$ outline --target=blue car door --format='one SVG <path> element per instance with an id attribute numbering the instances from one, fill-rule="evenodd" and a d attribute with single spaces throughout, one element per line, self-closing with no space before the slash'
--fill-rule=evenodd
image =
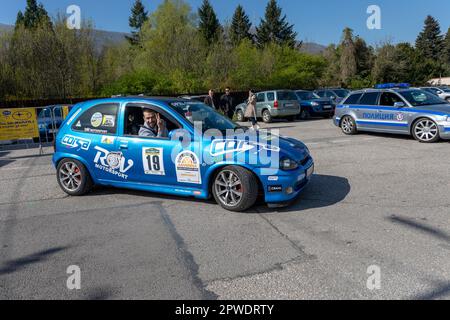
<path id="1" fill-rule="evenodd" d="M 172 140 L 167 137 L 144 137 L 137 135 L 132 135 L 126 130 L 130 125 L 128 122 L 132 119 L 142 127 L 144 121 L 139 119 L 142 115 L 143 108 L 150 108 L 161 115 L 161 117 L 165 122 L 169 132 L 176 129 L 182 129 L 182 125 L 178 123 L 174 117 L 161 108 L 153 105 L 141 106 L 132 106 L 128 105 L 123 107 L 124 121 L 121 132 L 117 140 L 117 147 L 124 157 L 132 160 L 133 164 L 128 173 L 128 181 L 136 183 L 154 186 L 174 186 L 184 188 L 200 189 L 202 184 L 201 171 L 201 165 L 198 156 L 188 151 L 182 151 L 180 140 Z M 181 188 L 178 193 L 183 191 Z"/>
<path id="2" fill-rule="evenodd" d="M 366 92 L 360 99 L 357 106 L 356 104 L 353 108 L 356 118 L 357 125 L 359 130 L 378 131 L 381 117 L 381 115 L 378 104 L 379 92 Z"/>

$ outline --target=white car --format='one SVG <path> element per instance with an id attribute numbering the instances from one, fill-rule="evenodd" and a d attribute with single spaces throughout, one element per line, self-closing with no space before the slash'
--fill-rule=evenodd
<path id="1" fill-rule="evenodd" d="M 438 96 L 442 99 L 447 100 L 450 104 L 450 88 L 429 87 L 428 87 L 423 87 L 419 89 L 425 90 Z"/>

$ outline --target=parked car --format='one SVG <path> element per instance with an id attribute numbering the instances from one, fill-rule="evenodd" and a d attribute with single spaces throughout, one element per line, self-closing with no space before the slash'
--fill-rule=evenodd
<path id="1" fill-rule="evenodd" d="M 335 107 L 330 99 L 326 98 L 321 98 L 317 95 L 311 91 L 297 90 L 295 92 L 297 96 L 300 103 L 301 108 L 300 115 L 299 114 L 300 119 L 305 120 L 313 116 L 328 118 L 331 118 L 334 114 Z"/>
<path id="2" fill-rule="evenodd" d="M 262 118 L 265 123 L 269 123 L 273 121 L 274 118 L 283 118 L 293 122 L 300 113 L 300 104 L 294 91 L 290 90 L 274 90 L 272 91 L 260 92 L 256 94 L 257 100 L 256 110 L 258 118 Z M 237 121 L 242 122 L 246 120 L 244 116 L 247 105 L 246 101 L 244 103 L 237 105 L 235 112 Z"/>
<path id="3" fill-rule="evenodd" d="M 335 105 L 339 104 L 343 99 L 347 97 L 350 92 L 349 90 L 340 88 L 331 88 L 327 89 L 322 89 L 316 90 L 313 92 L 319 96 L 319 97 L 324 98 L 331 99 L 334 104 Z"/>
<path id="4" fill-rule="evenodd" d="M 436 87 L 422 87 L 419 89 L 425 90 L 431 93 L 436 95 L 440 98 L 445 100 L 450 103 L 450 89 L 448 88 L 442 87 L 444 88 Z"/>
<path id="5" fill-rule="evenodd" d="M 450 104 L 427 91 L 413 88 L 402 88 L 394 87 L 389 90 L 387 86 L 383 89 L 373 89 L 356 91 L 351 93 L 336 109 L 334 120 L 335 125 L 340 127 L 344 134 L 351 135 L 355 134 L 359 131 L 364 131 L 411 135 L 417 140 L 421 142 L 428 143 L 436 142 L 441 139 L 450 140 Z"/>
<path id="6" fill-rule="evenodd" d="M 174 98 L 117 98 L 84 102 L 75 106 L 61 127 L 56 140 L 53 162 L 56 169 L 57 180 L 63 191 L 72 196 L 86 195 L 94 184 L 206 199 L 212 196 L 223 208 L 233 211 L 243 211 L 254 205 L 259 194 L 263 197 L 266 203 L 277 206 L 285 204 L 295 199 L 309 182 L 314 171 L 314 162 L 307 147 L 301 142 L 292 138 L 273 136 L 254 131 L 247 131 L 202 103 Z M 145 137 L 131 134 L 128 130 L 134 123 L 142 126 L 144 121 L 142 115 L 144 109 L 154 111 L 164 122 L 169 137 Z M 194 128 L 195 123 L 203 123 L 202 129 Z M 223 138 L 231 130 L 231 138 Z"/>
<path id="7" fill-rule="evenodd" d="M 181 96 L 178 98 L 189 100 L 191 100 L 203 103 L 204 101 L 208 96 L 209 95 L 201 95 L 195 96 L 183 95 L 185 96 Z"/>

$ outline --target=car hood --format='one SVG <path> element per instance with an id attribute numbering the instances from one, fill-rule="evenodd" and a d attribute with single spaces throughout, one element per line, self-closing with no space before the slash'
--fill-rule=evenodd
<path id="1" fill-rule="evenodd" d="M 450 104 L 438 104 L 438 105 L 420 106 L 414 107 L 414 109 L 421 110 L 429 111 L 440 112 L 450 115 Z"/>
<path id="2" fill-rule="evenodd" d="M 306 146 L 302 142 L 292 138 L 273 134 L 267 134 L 260 132 L 258 132 L 254 135 L 239 137 L 232 139 L 218 139 L 212 141 L 209 149 L 211 156 L 217 159 L 220 159 L 227 155 L 233 154 L 241 156 L 246 155 L 253 159 L 258 158 L 258 161 L 253 162 L 253 164 L 259 166 L 273 153 L 279 153 L 279 159 L 286 157 L 296 161 L 302 161 L 309 156 L 309 151 Z"/>

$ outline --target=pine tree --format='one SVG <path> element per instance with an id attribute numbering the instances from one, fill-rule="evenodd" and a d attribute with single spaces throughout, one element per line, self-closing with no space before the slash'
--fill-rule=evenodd
<path id="1" fill-rule="evenodd" d="M 33 29 L 41 24 L 45 24 L 51 27 L 52 24 L 47 12 L 42 4 L 37 4 L 37 0 L 27 0 L 27 6 L 23 14 L 20 10 L 18 13 L 16 23 L 16 28 L 21 25 L 28 29 Z"/>
<path id="2" fill-rule="evenodd" d="M 416 47 L 420 55 L 421 55 L 425 58 L 436 60 L 438 60 L 442 51 L 443 43 L 443 36 L 442 38 L 439 22 L 431 16 L 427 16 L 424 28 L 417 38 L 416 43 Z"/>
<path id="3" fill-rule="evenodd" d="M 248 39 L 252 40 L 253 37 L 250 31 L 252 25 L 249 18 L 245 12 L 243 7 L 240 4 L 236 9 L 232 19 L 230 30 L 230 35 L 232 42 L 236 45 L 240 43 L 244 39 Z"/>
<path id="4" fill-rule="evenodd" d="M 216 15 L 213 8 L 208 0 L 203 0 L 203 5 L 199 8 L 198 13 L 200 20 L 199 26 L 199 30 L 205 40 L 209 45 L 217 41 L 222 28 Z"/>
<path id="5" fill-rule="evenodd" d="M 282 10 L 277 4 L 276 0 L 270 0 L 266 7 L 265 15 L 265 19 L 261 19 L 260 25 L 256 29 L 257 33 L 256 36 L 258 45 L 262 47 L 272 42 L 278 44 L 283 45 L 287 45 L 291 47 L 295 47 L 296 41 L 297 33 L 293 31 L 294 25 L 290 25 L 287 21 L 286 15 L 282 16 Z"/>
<path id="6" fill-rule="evenodd" d="M 357 70 L 356 49 L 354 40 L 353 35 L 353 30 L 349 28 L 345 28 L 343 32 L 343 37 L 340 46 L 341 55 L 340 59 L 341 73 L 341 81 L 348 84 L 356 74 Z"/>
<path id="7" fill-rule="evenodd" d="M 148 12 L 146 11 L 144 6 L 141 0 L 136 0 L 133 7 L 131 11 L 131 15 L 129 19 L 129 25 L 132 29 L 132 36 L 130 37 L 127 36 L 128 41 L 133 45 L 135 45 L 139 43 L 140 39 L 140 32 L 144 24 L 148 19 Z"/>
<path id="8" fill-rule="evenodd" d="M 450 27 L 447 32 L 446 36 L 444 40 L 443 51 L 443 56 L 444 62 L 446 65 L 447 70 L 450 72 Z"/>

